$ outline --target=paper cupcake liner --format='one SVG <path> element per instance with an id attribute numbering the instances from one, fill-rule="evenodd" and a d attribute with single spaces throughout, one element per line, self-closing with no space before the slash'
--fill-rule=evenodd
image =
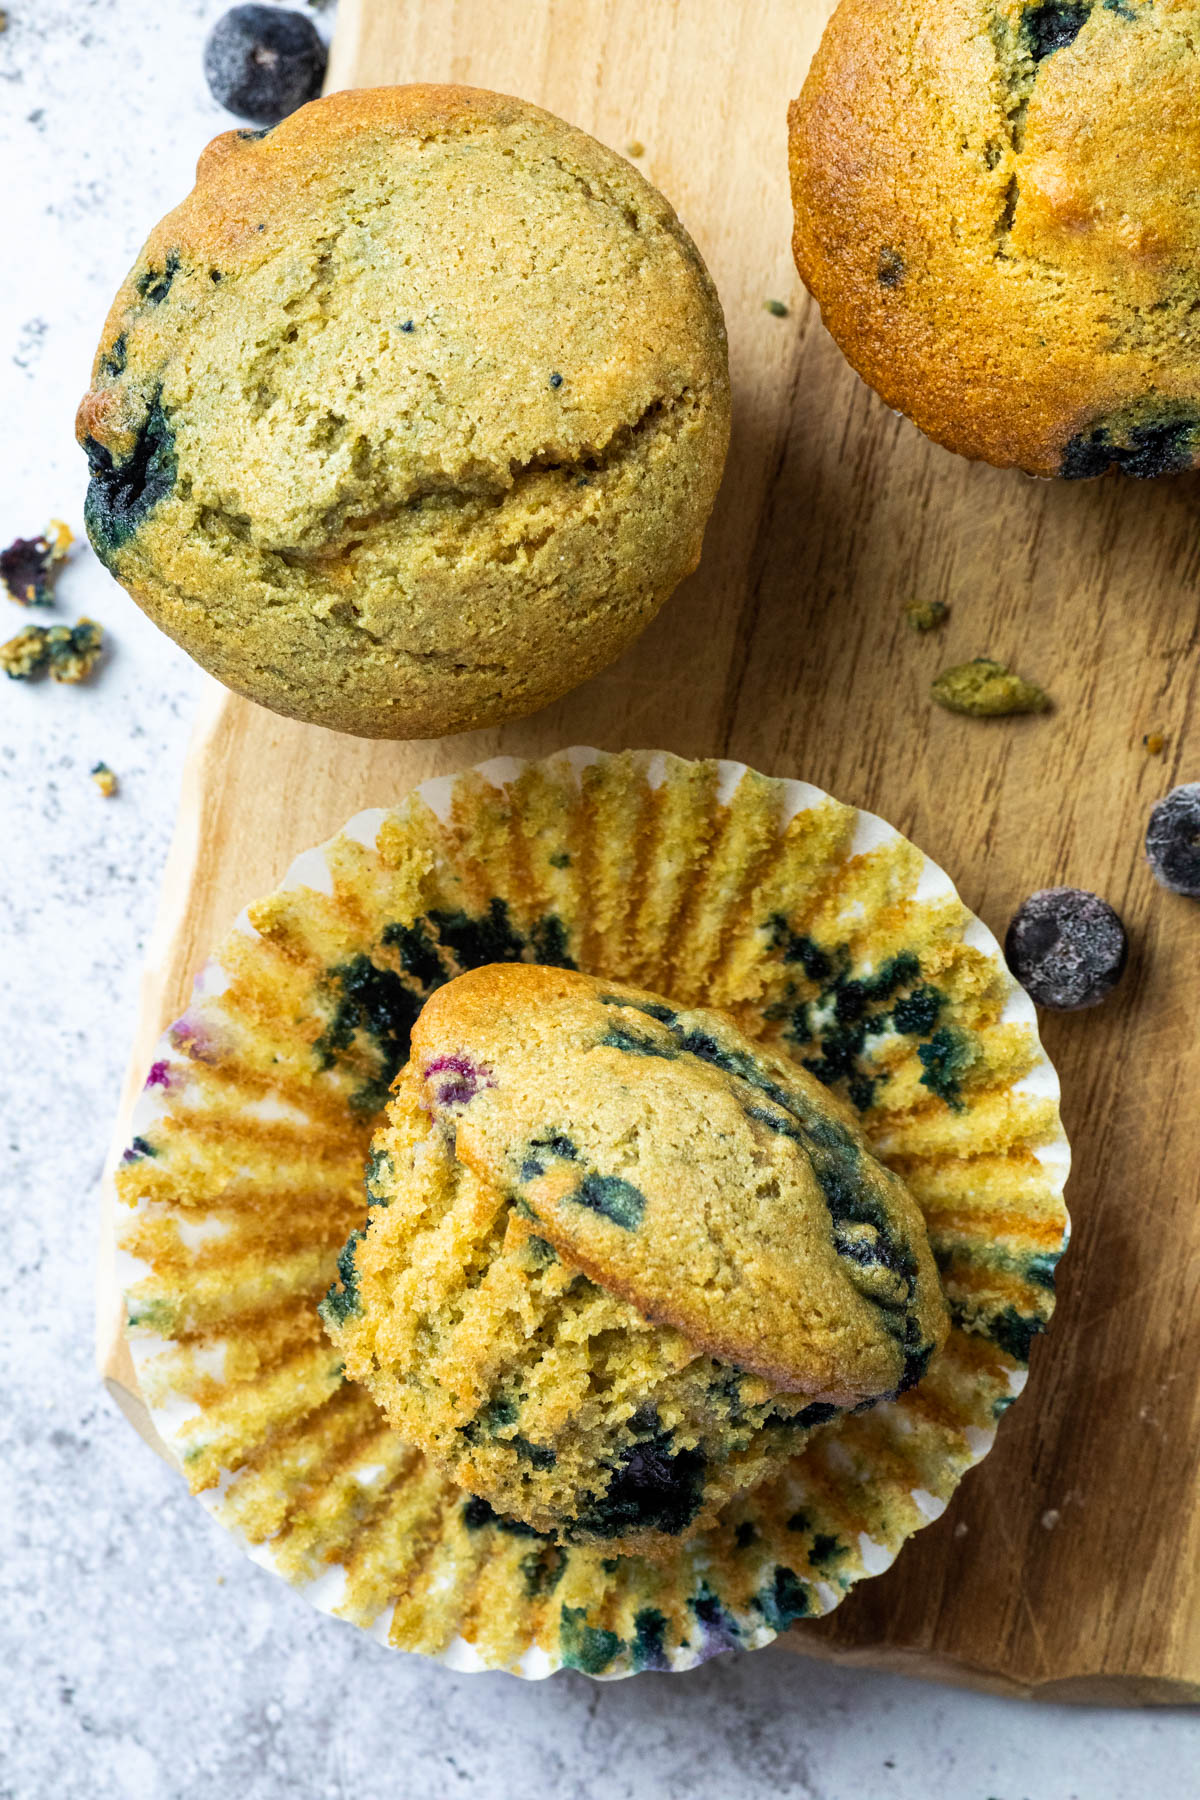
<path id="1" fill-rule="evenodd" d="M 502 1668 L 535 1677 L 568 1665 L 598 1676 L 692 1667 L 723 1648 L 762 1646 L 795 1620 L 827 1613 L 858 1580 L 887 1568 L 909 1535 L 942 1512 L 963 1473 L 988 1451 L 999 1419 L 1024 1384 L 1029 1345 L 1053 1310 L 1053 1271 L 1068 1234 L 1062 1190 L 1069 1162 L 1054 1072 L 1040 1046 L 1032 1004 L 1010 977 L 994 937 L 962 906 L 948 877 L 889 826 L 802 783 L 767 779 L 737 764 L 575 750 L 527 765 L 506 758 L 426 783 L 394 810 L 362 813 L 328 844 L 299 858 L 276 894 L 249 908 L 199 979 L 190 1008 L 161 1039 L 116 1184 L 131 1209 L 120 1227 L 128 1341 L 155 1425 L 204 1503 L 261 1563 L 384 1642 L 467 1669 Z M 346 1379 L 315 1313 L 349 1231 L 364 1220 L 363 1159 L 423 997 L 465 966 L 510 958 L 564 963 L 731 1012 L 749 1034 L 804 1063 L 856 1105 L 874 1152 L 902 1174 L 925 1215 L 954 1326 L 925 1380 L 898 1400 L 831 1423 L 780 1470 L 661 1561 L 558 1547 L 465 1494 L 388 1427 L 367 1393 Z"/>

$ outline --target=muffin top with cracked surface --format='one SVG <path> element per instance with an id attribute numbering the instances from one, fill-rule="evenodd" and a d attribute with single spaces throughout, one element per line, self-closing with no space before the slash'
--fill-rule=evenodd
<path id="1" fill-rule="evenodd" d="M 696 561 L 727 447 L 729 404 L 726 342 L 720 306 L 700 256 L 665 199 L 626 162 L 578 130 L 521 101 L 467 88 L 417 86 L 342 93 L 311 103 L 268 132 L 227 132 L 202 154 L 194 193 L 153 232 L 112 307 L 76 427 L 93 469 L 86 517 L 94 547 L 153 619 L 226 684 L 279 711 L 370 736 L 431 736 L 531 710 L 589 675 L 622 650 Z"/>
<path id="2" fill-rule="evenodd" d="M 965 455 L 1047 476 L 1089 477 L 1114 467 L 1138 478 L 1169 473 L 1200 463 L 1200 338 L 1196 270 L 1200 247 L 1200 3 L 1190 0 L 842 0 L 789 118 L 796 261 L 833 336 L 861 376 L 937 441 Z"/>
<path id="3" fill-rule="evenodd" d="M 722 1016 L 569 970 L 506 963 L 463 974 L 433 995 L 423 1011 L 369 1170 L 370 1223 L 349 1245 L 323 1314 L 352 1377 L 368 1386 L 395 1426 L 449 1464 L 459 1481 L 501 1510 L 570 1541 L 618 1540 L 626 1550 L 693 1527 L 798 1446 L 803 1434 L 843 1410 L 889 1397 L 919 1380 L 948 1326 L 921 1214 L 899 1179 L 873 1159 L 851 1118 L 810 1075 L 757 1048 Z"/>

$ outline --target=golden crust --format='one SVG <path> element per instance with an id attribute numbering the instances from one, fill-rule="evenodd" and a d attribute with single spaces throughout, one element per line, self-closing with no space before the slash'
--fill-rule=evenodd
<path id="1" fill-rule="evenodd" d="M 932 9 L 914 0 L 842 0 L 789 117 L 789 159 L 795 214 L 794 257 L 832 335 L 861 376 L 932 438 L 963 455 L 1044 475 L 1095 475 L 1112 460 L 1136 474 L 1164 473 L 1195 460 L 1200 409 L 1200 331 L 1194 313 L 1194 272 L 1200 237 L 1200 64 L 1193 41 L 1200 12 L 1195 0 L 1093 7 L 1075 37 L 1030 23 L 1038 11 L 1015 1 L 951 0 Z"/>

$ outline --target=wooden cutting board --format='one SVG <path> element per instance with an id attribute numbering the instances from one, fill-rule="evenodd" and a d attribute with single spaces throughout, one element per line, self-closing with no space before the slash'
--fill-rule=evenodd
<path id="1" fill-rule="evenodd" d="M 1200 777 L 1197 478 L 1057 485 L 965 463 L 928 443 L 860 384 L 825 334 L 791 267 L 785 116 L 831 9 L 825 0 L 389 0 L 341 0 L 330 86 L 445 79 L 507 90 L 543 104 L 636 159 L 675 204 L 710 264 L 729 318 L 735 401 L 734 445 L 701 568 L 620 664 L 532 720 L 451 740 L 405 745 L 358 741 L 282 720 L 213 688 L 192 748 L 129 1084 L 139 1086 L 155 1035 L 182 1007 L 194 971 L 246 901 L 272 888 L 294 853 L 329 836 L 356 809 L 393 802 L 420 779 L 503 752 L 537 755 L 574 742 L 736 757 L 772 774 L 804 777 L 893 821 L 954 875 L 966 900 L 999 934 L 1027 891 L 1063 881 L 1100 891 L 1122 912 L 1133 937 L 1133 962 L 1119 992 L 1100 1011 L 1043 1020 L 1077 1160 L 1068 1195 L 1076 1226 L 1051 1337 L 1035 1348 L 1031 1387 L 946 1515 L 828 1619 L 796 1628 L 789 1641 L 811 1653 L 1012 1692 L 1117 1703 L 1200 1701 L 1200 905 L 1161 892 L 1141 859 L 1148 808 L 1177 781 Z M 987 652 L 1046 685 L 1057 705 L 1046 717 L 975 722 L 931 706 L 928 682 L 941 666 Z M 101 1360 L 117 1398 L 152 1438 L 122 1343 L 107 1259 L 101 1313 Z M 910 632 L 900 609 L 914 595 L 951 604 L 949 626 L 924 638 Z M 1166 740 L 1156 757 L 1142 743 L 1154 730 Z"/>

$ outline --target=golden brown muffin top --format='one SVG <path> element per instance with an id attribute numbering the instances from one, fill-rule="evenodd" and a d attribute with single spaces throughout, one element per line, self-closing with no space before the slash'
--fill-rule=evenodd
<path id="1" fill-rule="evenodd" d="M 936 440 L 964 454 L 1046 475 L 1093 476 L 1114 463 L 1136 476 L 1190 466 L 1200 445 L 1200 329 L 1194 273 L 1200 248 L 1200 7 L 1195 0 L 998 0 L 842 0 L 790 116 L 796 261 L 836 339 L 860 375 Z"/>

